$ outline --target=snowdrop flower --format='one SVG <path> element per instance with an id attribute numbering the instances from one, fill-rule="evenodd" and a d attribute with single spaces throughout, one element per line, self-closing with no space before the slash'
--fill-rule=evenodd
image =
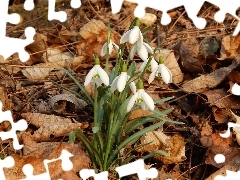
<path id="1" fill-rule="evenodd" d="M 163 59 L 160 55 L 159 62 L 159 63 L 158 67 L 153 70 L 149 77 L 148 82 L 149 84 L 154 80 L 155 76 L 161 76 L 163 81 L 167 84 L 172 82 L 172 74 L 170 70 L 164 65 Z"/>
<path id="2" fill-rule="evenodd" d="M 99 59 L 97 56 L 95 59 L 95 65 L 89 72 L 86 77 L 84 84 L 84 86 L 87 86 L 93 79 L 95 83 L 96 83 L 98 87 L 103 83 L 107 86 L 109 85 L 109 78 L 106 72 L 101 68 Z"/>
<path id="3" fill-rule="evenodd" d="M 236 83 L 233 85 L 231 90 L 232 94 L 240 96 L 240 86 Z"/>
<path id="4" fill-rule="evenodd" d="M 124 43 L 128 41 L 130 42 L 128 43 L 134 44 L 131 49 L 130 54 L 130 59 L 133 59 L 135 53 L 137 52 L 140 58 L 143 59 L 147 59 L 148 57 L 148 53 L 153 54 L 153 50 L 152 49 L 147 43 L 143 42 L 143 36 L 139 28 L 139 26 L 134 26 L 133 29 L 129 30 L 125 33 L 123 35 L 120 40 L 120 44 Z M 138 24 L 139 24 L 140 21 L 139 20 L 135 23 Z"/>
<path id="5" fill-rule="evenodd" d="M 128 105 L 127 106 L 127 112 L 131 111 L 132 108 L 135 103 L 135 102 L 140 103 L 143 110 L 150 109 L 150 110 L 154 110 L 154 102 L 152 98 L 147 94 L 143 88 L 143 82 L 140 80 L 139 79 L 138 86 L 139 90 L 133 95 L 129 101 Z"/>
<path id="6" fill-rule="evenodd" d="M 111 92 L 114 92 L 117 88 L 119 92 L 122 92 L 124 89 L 128 80 L 129 80 L 130 76 L 128 76 L 126 70 L 127 72 L 127 68 L 126 64 L 123 64 L 122 70 L 121 74 L 114 79 L 111 85 L 111 89 L 110 87 Z M 135 94 L 136 92 L 136 87 L 134 82 L 132 82 L 129 84 L 131 91 Z"/>
<path id="7" fill-rule="evenodd" d="M 139 70 L 140 71 L 142 72 L 150 59 L 151 62 L 150 63 L 151 72 L 156 68 L 158 67 L 158 64 L 155 59 L 151 58 L 150 58 L 146 60 L 144 60 L 144 61 L 140 67 Z"/>
<path id="8" fill-rule="evenodd" d="M 119 48 L 120 47 L 116 44 L 110 39 L 109 44 L 109 53 L 110 55 L 113 49 L 113 46 L 117 51 Z M 103 46 L 101 50 L 100 55 L 103 56 L 107 53 L 107 41 Z"/>

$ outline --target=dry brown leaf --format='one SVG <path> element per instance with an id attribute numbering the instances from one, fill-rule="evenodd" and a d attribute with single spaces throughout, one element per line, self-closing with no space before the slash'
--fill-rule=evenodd
<path id="1" fill-rule="evenodd" d="M 170 164 L 182 162 L 182 161 L 186 160 L 185 151 L 185 144 L 184 139 L 181 135 L 177 134 L 174 134 L 176 135 L 170 137 L 169 142 L 169 149 L 171 149 L 167 152 L 171 155 L 169 156 L 164 156 L 156 155 L 159 159 L 160 160 L 165 164 Z M 167 151 L 168 148 L 164 150 Z"/>
<path id="2" fill-rule="evenodd" d="M 59 24 L 58 24 L 52 29 L 48 29 L 47 40 L 50 44 L 67 44 L 65 43 L 69 42 L 70 38 L 70 34 L 71 34 L 63 25 Z"/>
<path id="3" fill-rule="evenodd" d="M 75 131 L 79 129 L 81 127 L 81 123 L 72 123 L 71 119 L 53 115 L 49 115 L 37 113 L 22 113 L 22 117 L 29 123 L 37 127 L 39 129 L 34 132 L 33 137 L 34 141 L 39 142 L 45 141 L 49 141 L 50 140 L 50 136 L 58 137 L 65 136 L 71 131 Z"/>
<path id="4" fill-rule="evenodd" d="M 199 50 L 201 55 L 204 55 L 205 57 L 209 55 L 213 55 L 217 53 L 217 52 L 220 48 L 219 42 L 215 39 L 217 38 L 206 38 L 202 40 L 200 44 L 200 50 Z"/>
<path id="5" fill-rule="evenodd" d="M 209 122 L 206 122 L 204 126 L 202 127 L 200 140 L 203 146 L 209 147 L 212 146 L 212 140 L 211 136 L 212 132 L 212 128 Z"/>
<path id="6" fill-rule="evenodd" d="M 75 57 L 67 60 L 68 59 L 62 60 L 38 64 L 28 68 L 23 69 L 22 72 L 28 79 L 30 81 L 45 81 L 47 76 L 48 76 L 51 71 L 55 68 L 66 67 L 76 67 L 83 62 L 84 58 L 85 57 L 80 56 L 79 57 Z"/>
<path id="7" fill-rule="evenodd" d="M 147 26 L 151 26 L 156 22 L 157 18 L 158 17 L 154 14 L 150 13 L 145 13 L 144 17 L 143 17 L 138 20 L 142 21 L 140 22 L 146 25 Z"/>
<path id="8" fill-rule="evenodd" d="M 229 147 L 225 148 L 222 146 L 211 146 L 208 150 L 206 154 L 207 154 L 207 157 L 205 161 L 206 164 L 210 164 L 218 168 L 220 168 L 225 165 L 226 165 L 234 158 L 240 154 L 240 152 L 239 148 L 233 147 Z M 214 159 L 214 158 L 216 154 L 223 154 L 225 157 L 225 162 L 221 163 L 217 163 Z"/>
<path id="9" fill-rule="evenodd" d="M 103 45 L 107 40 L 108 27 L 100 20 L 97 20 L 93 19 L 86 24 L 80 29 L 79 33 L 83 38 L 86 41 L 83 41 L 77 44 L 76 45 L 77 51 L 79 56 L 80 55 L 86 56 L 89 58 L 85 58 L 91 60 L 93 59 L 93 54 L 100 54 L 100 51 Z M 117 44 L 118 44 L 121 36 L 115 31 L 112 28 L 111 31 L 111 40 Z M 116 51 L 113 51 L 110 57 L 115 57 L 116 55 Z"/>
<path id="10" fill-rule="evenodd" d="M 228 164 L 223 166 L 223 167 L 212 174 L 207 178 L 204 180 L 214 180 L 216 176 L 220 175 L 222 176 L 226 176 L 226 170 L 227 170 L 235 172 L 239 171 L 240 163 L 240 156 L 236 156 L 235 158 L 231 160 Z"/>
<path id="11" fill-rule="evenodd" d="M 161 53 L 155 53 L 155 58 L 158 62 L 159 57 L 162 56 L 164 61 L 164 63 L 169 69 L 172 73 L 173 77 L 171 78 L 173 78 L 173 82 L 175 83 L 179 83 L 183 81 L 183 74 L 181 70 L 177 61 L 179 57 L 176 55 L 175 55 L 174 51 L 166 49 L 164 49 L 159 52 Z"/>
<path id="12" fill-rule="evenodd" d="M 8 111 L 7 110 L 11 109 L 11 108 L 13 105 L 9 99 L 8 98 L 7 92 L 6 88 L 5 88 L 2 86 L 0 86 L 0 102 L 2 102 L 2 109 L 0 110 L 4 111 Z"/>
<path id="13" fill-rule="evenodd" d="M 181 135 L 176 134 L 173 136 L 168 136 L 163 133 L 160 129 L 157 131 L 153 131 L 148 133 L 140 139 L 140 143 L 144 146 L 136 150 L 139 152 L 146 152 L 150 153 L 157 150 L 162 150 L 168 153 L 170 155 L 168 156 L 164 156 L 157 154 L 153 156 L 156 159 L 161 161 L 165 164 L 171 164 L 179 162 L 186 160 L 185 153 L 185 144 L 184 140 L 181 136 Z M 149 144 L 146 143 L 152 142 Z M 148 145 L 144 145 L 144 144 L 146 144 Z"/>
<path id="14" fill-rule="evenodd" d="M 40 34 L 36 33 L 34 37 L 34 41 L 33 43 L 25 47 L 26 51 L 30 54 L 30 59 L 23 64 L 28 65 L 32 65 L 33 63 L 40 62 L 42 61 L 42 57 L 45 52 L 45 51 L 47 47 L 46 40 L 47 42 L 47 37 L 42 34 Z"/>
<path id="15" fill-rule="evenodd" d="M 224 36 L 222 39 L 221 54 L 220 59 L 230 58 L 231 57 L 235 57 L 235 56 L 240 54 L 240 34 L 236 35 L 238 36 L 233 36 L 227 35 L 229 36 Z"/>
<path id="16" fill-rule="evenodd" d="M 186 71 L 194 73 L 198 73 L 203 71 L 202 66 L 207 63 L 206 62 L 205 57 L 199 55 L 199 42 L 195 39 L 197 38 L 190 38 L 185 41 L 182 41 L 176 45 L 174 49 L 178 50 L 180 54 L 182 66 Z"/>
<path id="17" fill-rule="evenodd" d="M 134 120 L 132 119 L 138 118 L 144 116 L 148 116 L 153 114 L 154 113 L 148 110 L 138 109 L 137 109 L 133 111 L 132 112 L 129 117 L 129 120 Z"/>
<path id="18" fill-rule="evenodd" d="M 201 93 L 215 87 L 221 83 L 233 69 L 237 67 L 240 63 L 240 61 L 233 61 L 233 63 L 227 67 L 225 67 L 218 69 L 211 73 L 207 75 L 201 75 L 201 76 L 194 79 L 183 84 L 182 88 L 187 92 Z"/>
<path id="19" fill-rule="evenodd" d="M 219 123 L 228 123 L 231 118 L 232 114 L 231 116 L 231 113 L 229 109 L 222 108 L 219 108 L 215 106 L 212 106 L 212 110 L 215 120 Z"/>
<path id="20" fill-rule="evenodd" d="M 45 54 L 43 56 L 45 62 L 53 62 L 58 61 L 65 60 L 73 58 L 73 55 L 69 52 L 61 52 L 63 51 L 59 48 L 55 47 L 56 48 L 49 48 L 47 49 Z"/>
<path id="21" fill-rule="evenodd" d="M 240 109 L 240 97 L 231 95 L 230 97 L 228 93 L 223 89 L 214 89 L 216 90 L 212 90 L 204 92 L 203 94 L 207 96 L 208 100 L 208 103 L 212 105 L 219 107 L 217 108 L 234 109 Z"/>
<path id="22" fill-rule="evenodd" d="M 16 154 L 11 155 L 15 161 L 15 166 L 11 168 L 4 169 L 5 176 L 7 177 L 7 180 L 20 179 L 25 178 L 25 177 L 22 171 L 22 167 L 26 164 L 28 163 L 32 165 L 34 169 L 34 174 L 38 175 L 46 172 L 46 170 L 43 164 L 43 160 L 46 159 L 53 159 L 58 158 L 61 153 L 63 149 L 68 151 L 69 152 L 74 155 L 74 156 L 70 158 L 71 162 L 73 163 L 73 167 L 72 170 L 68 171 L 63 171 L 61 165 L 61 161 L 59 161 L 53 162 L 48 164 L 49 171 L 50 173 L 51 179 L 57 179 L 61 178 L 64 179 L 64 177 L 68 176 L 72 177 L 77 180 L 80 180 L 80 178 L 77 179 L 75 175 L 82 169 L 86 168 L 90 168 L 90 160 L 86 154 L 84 153 L 83 148 L 81 144 L 78 144 L 72 145 L 68 143 L 55 143 L 51 144 L 52 142 L 48 144 L 48 146 L 45 145 L 41 143 L 37 143 L 30 140 L 27 144 L 27 141 L 30 139 L 26 137 L 26 140 L 24 137 L 25 143 L 24 141 L 25 146 L 28 146 L 28 144 L 32 144 L 32 148 L 35 144 L 37 146 L 29 155 L 25 156 L 20 156 Z"/>

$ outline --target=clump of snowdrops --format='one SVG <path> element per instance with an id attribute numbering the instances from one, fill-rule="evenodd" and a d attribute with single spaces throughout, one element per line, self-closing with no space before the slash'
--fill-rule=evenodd
<path id="1" fill-rule="evenodd" d="M 164 65 L 164 61 L 162 57 L 157 60 L 154 59 L 154 51 L 144 40 L 143 35 L 139 27 L 140 21 L 136 18 L 132 23 L 128 31 L 124 33 L 120 40 L 120 46 L 111 40 L 109 27 L 107 39 L 101 50 L 100 55 L 106 57 L 105 68 L 100 65 L 100 61 L 98 57 L 94 55 L 95 65 L 88 73 L 85 79 L 84 86 L 86 86 L 93 82 L 95 83 L 94 96 L 94 100 L 86 93 L 83 87 L 67 70 L 63 69 L 74 81 L 85 95 L 85 100 L 92 105 L 94 112 L 94 125 L 92 129 L 93 137 L 91 141 L 86 137 L 81 129 L 75 132 L 70 132 L 70 142 L 74 143 L 75 137 L 79 138 L 85 146 L 91 159 L 93 166 L 96 170 L 105 171 L 112 170 L 116 167 L 128 163 L 136 158 L 132 153 L 137 146 L 132 147 L 129 151 L 125 146 L 130 146 L 136 143 L 141 136 L 162 126 L 166 122 L 182 124 L 171 120 L 165 116 L 173 110 L 169 109 L 161 111 L 155 110 L 155 104 L 165 102 L 173 97 L 161 99 L 155 102 L 148 93 L 144 89 L 142 78 L 148 69 L 151 71 L 148 81 L 149 84 L 157 77 L 161 77 L 164 82 L 168 84 L 172 82 L 172 72 Z M 135 110 L 140 108 L 152 111 L 152 115 L 136 118 L 128 121 L 130 114 Z M 115 67 L 111 71 L 108 66 L 109 56 L 114 48 L 117 50 L 116 63 Z M 139 69 L 136 68 L 136 62 L 132 60 L 136 53 L 144 61 Z M 155 154 L 167 155 L 164 151 L 159 150 L 147 155 L 143 159 L 150 157 Z M 125 54 L 127 42 L 131 45 L 130 52 Z M 150 126 L 144 128 L 140 128 L 147 124 Z M 151 123 L 154 119 L 155 123 Z"/>

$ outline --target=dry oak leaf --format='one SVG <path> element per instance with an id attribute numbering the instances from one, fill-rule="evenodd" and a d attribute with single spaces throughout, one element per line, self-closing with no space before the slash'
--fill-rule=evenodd
<path id="1" fill-rule="evenodd" d="M 216 107 L 218 106 L 212 106 L 212 110 L 215 120 L 219 123 L 228 123 L 231 118 L 232 117 L 231 112 L 229 109 L 221 108 Z M 240 101 L 240 98 L 239 99 Z"/>
<path id="2" fill-rule="evenodd" d="M 80 128 L 82 124 L 80 123 L 72 123 L 71 119 L 53 115 L 49 115 L 37 113 L 22 113 L 22 117 L 29 123 L 37 127 L 39 129 L 34 132 L 33 137 L 34 141 L 39 142 L 45 141 L 49 141 L 51 136 L 53 135 L 56 139 L 56 137 L 65 136 L 71 131 L 75 131 L 79 129 Z"/>
<path id="3" fill-rule="evenodd" d="M 164 156 L 157 154 L 153 156 L 156 160 L 160 160 L 161 161 L 165 164 L 171 164 L 181 162 L 185 160 L 186 159 L 185 154 L 185 144 L 184 140 L 181 136 L 181 135 L 176 134 L 173 136 L 168 136 L 163 133 L 161 129 L 157 130 L 159 131 L 153 131 L 148 133 L 140 139 L 140 143 L 144 146 L 138 149 L 137 151 L 140 152 L 146 152 L 150 153 L 157 150 L 162 150 L 168 153 L 170 155 L 168 156 Z M 146 145 L 145 145 L 143 144 L 148 144 Z M 149 144 L 146 143 L 151 143 Z"/>
<path id="4" fill-rule="evenodd" d="M 76 174 L 81 170 L 86 168 L 90 168 L 90 160 L 88 156 L 84 153 L 83 147 L 80 143 L 72 145 L 68 143 L 60 143 L 59 141 L 59 143 L 54 146 L 56 147 L 50 147 L 43 146 L 42 149 L 39 147 L 36 151 L 40 150 L 40 152 L 45 152 L 45 154 L 43 155 L 39 154 L 35 151 L 30 154 L 26 156 L 20 156 L 16 154 L 11 155 L 15 159 L 15 163 L 14 167 L 10 168 L 4 168 L 4 172 L 6 177 L 6 180 L 12 180 L 25 178 L 25 176 L 22 171 L 22 167 L 26 164 L 31 164 L 34 168 L 34 174 L 36 175 L 41 174 L 46 172 L 43 162 L 44 159 L 53 159 L 58 158 L 61 153 L 63 149 L 68 151 L 69 152 L 75 156 L 69 158 L 73 164 L 73 166 L 72 170 L 68 171 L 63 171 L 61 165 L 61 161 L 59 161 L 53 162 L 48 164 L 48 167 L 50 174 L 51 179 L 60 179 L 58 178 L 66 179 L 66 177 L 68 177 L 67 179 L 76 180 L 80 180 Z M 38 145 L 40 146 L 41 143 Z"/>
<path id="5" fill-rule="evenodd" d="M 206 62 L 205 57 L 199 55 L 199 43 L 196 38 L 190 38 L 185 41 L 181 41 L 173 48 L 178 51 L 179 51 L 180 55 L 181 61 L 182 66 L 186 71 L 194 73 L 199 73 L 203 71 L 202 67 Z"/>
<path id="6" fill-rule="evenodd" d="M 37 62 L 41 62 L 42 61 L 42 57 L 47 47 L 47 42 L 46 44 L 47 38 L 45 35 L 36 33 L 34 37 L 34 42 L 31 44 L 25 47 L 26 51 L 30 54 L 30 56 L 29 60 L 24 63 L 26 65 L 31 65 Z"/>
<path id="7" fill-rule="evenodd" d="M 201 76 L 189 81 L 185 83 L 184 83 L 182 87 L 184 91 L 188 92 L 201 93 L 215 87 L 221 83 L 227 76 L 230 72 L 240 64 L 240 60 L 236 60 L 238 61 L 233 61 L 232 64 L 227 67 L 224 67 L 216 70 L 209 74 L 205 75 L 201 75 Z"/>
<path id="8" fill-rule="evenodd" d="M 158 60 L 160 56 L 162 56 L 164 61 L 164 63 L 169 69 L 172 73 L 172 78 L 174 83 L 179 83 L 183 81 L 183 74 L 179 66 L 178 61 L 179 57 L 176 52 L 166 49 L 162 49 L 158 54 L 158 52 L 154 54 L 155 60 L 159 61 Z"/>
<path id="9" fill-rule="evenodd" d="M 48 77 L 50 72 L 55 68 L 68 67 L 76 67 L 83 62 L 84 58 L 85 57 L 79 56 L 77 57 L 51 62 L 41 63 L 28 68 L 23 69 L 22 72 L 25 77 L 30 81 L 36 82 L 37 81 L 45 81 L 46 79 L 46 77 Z"/>
<path id="10" fill-rule="evenodd" d="M 107 40 L 108 28 L 101 20 L 97 20 L 93 19 L 86 24 L 80 29 L 79 33 L 83 38 L 86 41 L 83 41 L 77 44 L 76 45 L 78 55 L 88 56 L 91 61 L 93 57 L 92 55 L 97 53 L 98 55 L 103 45 Z M 117 32 L 112 29 L 111 30 L 111 40 L 117 44 L 119 43 L 119 40 L 121 36 Z M 111 57 L 115 57 L 116 53 L 116 51 L 112 51 L 114 52 L 109 56 Z"/>
<path id="11" fill-rule="evenodd" d="M 220 50 L 221 55 L 219 59 L 221 60 L 222 59 L 233 57 L 240 54 L 240 34 L 237 34 L 239 35 L 232 37 L 234 36 L 227 35 L 229 36 L 225 36 L 222 38 L 221 47 L 221 52 Z"/>

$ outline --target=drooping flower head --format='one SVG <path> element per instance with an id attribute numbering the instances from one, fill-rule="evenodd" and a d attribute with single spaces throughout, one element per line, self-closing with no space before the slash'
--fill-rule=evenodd
<path id="1" fill-rule="evenodd" d="M 145 110 L 147 109 L 154 110 L 154 102 L 152 98 L 147 94 L 143 88 L 143 84 L 142 80 L 139 80 L 138 82 L 138 86 L 139 90 L 133 95 L 129 101 L 128 105 L 127 106 L 127 112 L 131 111 L 131 110 L 133 106 L 136 102 L 141 105 L 142 109 Z"/>
<path id="2" fill-rule="evenodd" d="M 147 59 L 148 57 L 148 53 L 153 54 L 153 50 L 152 49 L 147 43 L 143 42 L 143 36 L 139 28 L 140 24 L 139 18 L 138 20 L 137 18 L 136 24 L 133 28 L 124 33 L 120 40 L 120 42 L 121 44 L 127 42 L 127 40 L 130 44 L 134 44 L 133 45 L 130 52 L 130 59 L 133 59 L 134 56 L 136 52 L 137 52 L 140 58 L 143 59 Z"/>
<path id="3" fill-rule="evenodd" d="M 111 54 L 114 47 L 117 51 L 119 48 L 119 46 L 110 39 L 109 44 L 109 54 Z M 101 50 L 100 55 L 103 56 L 106 54 L 107 54 L 107 41 L 103 46 Z"/>
<path id="4" fill-rule="evenodd" d="M 84 84 L 84 86 L 87 86 L 92 80 L 98 85 L 96 86 L 100 86 L 103 82 L 107 87 L 109 84 L 109 78 L 106 72 L 102 69 L 100 65 L 100 61 L 98 57 L 95 57 L 95 65 L 89 72 L 86 77 Z"/>
<path id="5" fill-rule="evenodd" d="M 119 92 L 122 92 L 124 89 L 128 80 L 129 80 L 130 76 L 128 75 L 127 74 L 127 65 L 124 63 L 122 67 L 122 69 L 121 74 L 114 79 L 111 85 L 111 89 L 110 87 L 111 92 L 114 92 L 117 88 Z M 136 87 L 134 82 L 131 82 L 129 85 L 132 92 L 135 93 L 136 93 Z"/>
<path id="6" fill-rule="evenodd" d="M 163 78 L 161 79 L 167 84 L 172 82 L 172 74 L 170 70 L 164 65 L 163 57 L 161 55 L 159 58 L 159 63 L 158 67 L 155 68 L 150 75 L 148 81 L 149 84 L 154 80 L 155 76 L 159 76 Z"/>

